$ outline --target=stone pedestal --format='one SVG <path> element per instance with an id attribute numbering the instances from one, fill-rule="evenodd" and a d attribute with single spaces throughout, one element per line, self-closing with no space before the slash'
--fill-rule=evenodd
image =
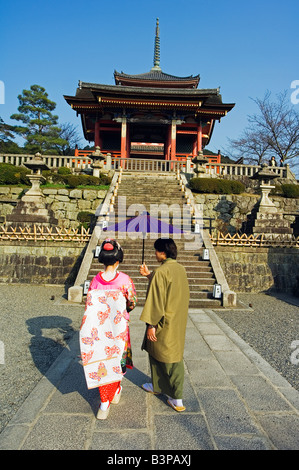
<path id="1" fill-rule="evenodd" d="M 12 213 L 6 216 L 6 224 L 21 227 L 28 226 L 34 224 L 44 226 L 58 225 L 58 220 L 54 217 L 54 212 L 43 203 L 35 202 L 30 202 L 21 200 L 14 209 Z"/>
<path id="2" fill-rule="evenodd" d="M 259 204 L 259 212 L 266 213 L 277 213 L 277 208 L 274 203 L 270 200 L 269 195 L 270 191 L 276 187 L 274 185 L 266 184 L 260 184 L 260 189 L 262 194 L 261 197 Z"/>
<path id="3" fill-rule="evenodd" d="M 29 177 L 32 186 L 25 194 L 14 209 L 12 213 L 6 217 L 6 222 L 10 225 L 19 226 L 21 227 L 35 224 L 40 225 L 57 225 L 58 221 L 54 216 L 54 214 L 52 210 L 48 208 L 45 202 L 45 197 L 42 192 L 40 186 L 45 180 L 41 173 L 42 170 L 49 169 L 47 165 L 45 165 L 40 154 L 38 153 L 31 160 L 25 163 L 25 166 L 31 169 L 32 173 Z"/>
<path id="4" fill-rule="evenodd" d="M 83 299 L 83 287 L 81 286 L 73 286 L 68 289 L 68 301 L 77 303 L 81 303 Z"/>
<path id="5" fill-rule="evenodd" d="M 278 212 L 277 208 L 271 200 L 269 196 L 270 191 L 275 187 L 272 183 L 278 176 L 265 164 L 261 166 L 263 167 L 251 178 L 259 181 L 259 187 L 261 191 L 261 196 L 255 216 L 253 220 L 252 231 L 253 234 L 263 234 L 264 238 L 272 238 L 283 237 L 287 239 L 292 237 L 293 232 L 288 221 L 283 218 L 283 214 Z"/>
<path id="6" fill-rule="evenodd" d="M 193 157 L 191 161 L 195 164 L 194 173 L 195 173 L 197 178 L 201 178 L 206 177 L 206 164 L 210 163 L 209 162 L 209 160 L 205 157 L 204 156 L 202 151 L 199 151 L 197 156 Z"/>
<path id="7" fill-rule="evenodd" d="M 276 206 L 276 212 L 271 212 L 267 213 L 259 211 L 256 216 L 252 230 L 253 234 L 264 234 L 264 238 L 275 238 L 274 235 L 280 236 L 284 236 L 287 238 L 292 237 L 293 232 L 288 221 L 283 218 L 283 214 L 277 212 Z"/>
<path id="8" fill-rule="evenodd" d="M 92 162 L 91 166 L 93 170 L 93 176 L 98 177 L 99 179 L 101 170 L 103 170 L 105 155 L 103 154 L 102 153 L 99 146 L 98 145 L 95 149 L 95 150 L 90 156 L 90 157 L 93 161 L 93 164 Z"/>
<path id="9" fill-rule="evenodd" d="M 43 202 L 44 198 L 44 196 L 40 188 L 41 184 L 46 181 L 44 177 L 42 175 L 38 174 L 33 174 L 28 176 L 29 179 L 32 185 L 32 186 L 26 193 L 22 198 L 22 201 L 27 202 Z"/>

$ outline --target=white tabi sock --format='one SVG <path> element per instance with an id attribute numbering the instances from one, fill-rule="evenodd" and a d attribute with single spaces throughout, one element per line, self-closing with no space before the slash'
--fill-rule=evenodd
<path id="1" fill-rule="evenodd" d="M 174 399 L 170 397 L 169 396 L 169 400 L 174 406 L 181 407 L 183 406 L 183 400 L 181 399 Z"/>
<path id="2" fill-rule="evenodd" d="M 100 408 L 102 411 L 106 411 L 108 408 L 110 404 L 110 402 L 108 401 L 104 402 L 102 402 L 100 406 Z"/>

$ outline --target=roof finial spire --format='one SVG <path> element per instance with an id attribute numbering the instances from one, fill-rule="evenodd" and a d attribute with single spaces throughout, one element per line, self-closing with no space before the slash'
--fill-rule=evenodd
<path id="1" fill-rule="evenodd" d="M 161 71 L 160 64 L 160 33 L 159 22 L 159 18 L 157 18 L 156 21 L 156 30 L 155 39 L 154 58 L 154 67 L 150 70 Z"/>

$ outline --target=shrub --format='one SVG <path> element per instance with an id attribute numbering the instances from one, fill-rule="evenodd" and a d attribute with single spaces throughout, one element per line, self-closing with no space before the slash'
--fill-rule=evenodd
<path id="1" fill-rule="evenodd" d="M 50 183 L 66 185 L 70 188 L 75 188 L 81 185 L 84 186 L 91 186 L 110 185 L 111 181 L 111 178 L 104 174 L 99 176 L 100 178 L 85 174 L 73 175 L 68 167 L 60 167 L 57 172 L 50 170 L 43 170 L 42 175 L 46 180 L 46 184 Z M 29 169 L 21 166 L 17 166 L 7 163 L 0 163 L 0 185 L 16 185 L 21 184 L 30 185 L 30 181 L 27 175 L 31 173 Z"/>
<path id="2" fill-rule="evenodd" d="M 24 167 L 21 167 L 6 163 L 0 163 L 0 184 L 5 185 L 11 185 L 24 184 L 29 185 L 30 183 L 29 179 L 28 179 L 27 175 L 31 173 L 30 170 Z"/>
<path id="3" fill-rule="evenodd" d="M 227 194 L 240 194 L 245 191 L 245 187 L 243 183 L 235 180 L 220 179 L 212 178 L 192 178 L 189 183 L 189 186 L 192 191 L 199 193 L 204 193 Z"/>
<path id="4" fill-rule="evenodd" d="M 71 174 L 71 172 L 70 168 L 66 167 L 60 167 L 57 172 L 59 176 L 60 175 L 67 175 Z"/>
<path id="5" fill-rule="evenodd" d="M 299 185 L 291 184 L 282 184 L 281 187 L 282 195 L 287 198 L 299 198 Z"/>
<path id="6" fill-rule="evenodd" d="M 77 216 L 77 220 L 82 223 L 89 223 L 92 215 L 94 215 L 90 212 L 84 211 L 80 211 Z"/>
<path id="7" fill-rule="evenodd" d="M 111 184 L 111 180 L 112 178 L 108 176 L 103 174 L 104 175 L 100 175 L 100 184 L 103 185 L 109 185 Z"/>
<path id="8" fill-rule="evenodd" d="M 107 177 L 104 175 L 99 178 L 94 176 L 84 175 L 65 175 L 67 176 L 63 176 L 63 178 L 66 184 L 71 188 L 75 188 L 81 185 L 84 186 L 93 186 L 106 185 L 110 184 L 111 180 L 111 178 Z"/>
<path id="9" fill-rule="evenodd" d="M 95 220 L 95 216 L 93 213 L 85 211 L 80 211 L 77 216 L 77 220 L 80 222 L 79 227 L 80 229 L 82 225 L 85 229 L 91 228 L 94 224 Z"/>

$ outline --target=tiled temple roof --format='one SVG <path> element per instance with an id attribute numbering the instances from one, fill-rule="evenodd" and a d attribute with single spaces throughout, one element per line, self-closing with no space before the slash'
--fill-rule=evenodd
<path id="1" fill-rule="evenodd" d="M 164 73 L 162 70 L 155 70 L 151 69 L 149 72 L 135 75 L 126 74 L 122 72 L 120 73 L 115 70 L 114 75 L 116 85 L 133 86 L 131 85 L 140 86 L 162 86 L 169 87 L 172 83 L 172 86 L 180 88 L 197 88 L 199 82 L 200 76 L 198 75 L 194 76 L 180 77 Z"/>

